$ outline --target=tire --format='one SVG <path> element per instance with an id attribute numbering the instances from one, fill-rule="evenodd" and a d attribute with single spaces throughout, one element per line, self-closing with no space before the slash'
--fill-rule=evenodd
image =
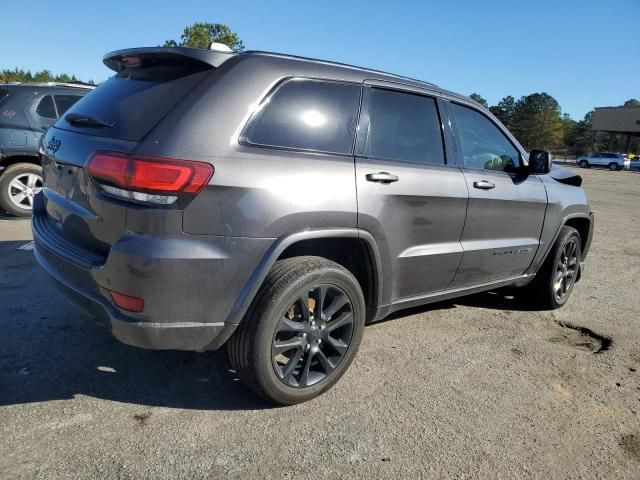
<path id="1" fill-rule="evenodd" d="M 320 257 L 305 256 L 286 259 L 276 262 L 264 282 L 245 318 L 227 344 L 230 363 L 242 382 L 263 398 L 278 405 L 291 405 L 311 400 L 331 388 L 343 375 L 351 363 L 359 346 L 365 325 L 365 305 L 363 293 L 355 277 L 340 265 Z M 343 294 L 348 304 L 331 313 L 342 301 Z M 352 323 L 336 327 L 341 322 L 348 322 L 350 309 Z M 320 286 L 325 291 L 324 302 L 320 301 Z M 296 344 L 291 350 L 285 351 L 282 346 Z M 309 314 L 306 322 L 303 317 L 305 309 Z M 335 348 L 334 344 L 338 346 L 342 353 Z M 314 330 L 312 324 L 318 322 Z"/>
<path id="2" fill-rule="evenodd" d="M 24 217 L 30 217 L 32 212 L 33 198 L 42 188 L 42 170 L 39 165 L 28 163 L 19 163 L 8 166 L 0 175 L 0 208 L 15 216 Z"/>
<path id="3" fill-rule="evenodd" d="M 581 239 L 577 230 L 568 226 L 563 226 L 556 241 L 543 265 L 530 285 L 526 287 L 528 291 L 527 300 L 535 307 L 542 310 L 551 310 L 560 308 L 567 302 L 579 273 L 581 253 Z M 557 284 L 561 274 L 563 277 L 561 286 L 563 290 L 562 295 L 558 296 Z M 564 261 L 568 248 L 572 253 L 568 262 Z M 571 258 L 575 258 L 573 265 Z M 573 251 L 570 244 L 574 246 Z"/>
<path id="4" fill-rule="evenodd" d="M 582 160 L 579 162 L 579 166 L 582 168 L 588 168 L 589 165 L 587 161 L 586 160 Z"/>
<path id="5" fill-rule="evenodd" d="M 620 169 L 618 164 L 614 162 L 611 162 L 608 166 L 610 171 L 618 171 Z"/>

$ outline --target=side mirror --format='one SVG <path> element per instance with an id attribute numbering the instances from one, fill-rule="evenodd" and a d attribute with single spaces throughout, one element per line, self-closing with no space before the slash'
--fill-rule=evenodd
<path id="1" fill-rule="evenodd" d="M 550 172 L 551 166 L 551 159 L 552 161 L 551 153 L 547 151 L 534 149 L 530 151 L 529 156 L 528 170 L 530 174 L 546 174 Z"/>

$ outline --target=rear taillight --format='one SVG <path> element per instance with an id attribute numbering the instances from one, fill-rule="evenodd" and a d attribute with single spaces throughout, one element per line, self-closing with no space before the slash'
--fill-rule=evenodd
<path id="1" fill-rule="evenodd" d="M 141 156 L 129 156 L 113 152 L 98 151 L 91 155 L 86 164 L 86 172 L 95 179 L 104 193 L 120 198 L 144 203 L 170 205 L 174 203 L 182 196 L 193 196 L 199 193 L 208 183 L 214 172 L 213 165 L 203 162 Z"/>

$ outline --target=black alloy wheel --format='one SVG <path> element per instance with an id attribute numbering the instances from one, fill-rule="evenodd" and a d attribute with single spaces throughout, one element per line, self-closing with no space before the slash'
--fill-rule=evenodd
<path id="1" fill-rule="evenodd" d="M 576 228 L 564 225 L 561 230 L 547 258 L 531 283 L 522 291 L 526 293 L 527 302 L 537 309 L 550 310 L 562 307 L 567 301 L 580 275 L 580 263 L 582 255 L 582 240 Z"/>
<path id="2" fill-rule="evenodd" d="M 571 290 L 575 282 L 579 266 L 577 256 L 579 249 L 578 243 L 579 239 L 574 236 L 569 238 L 563 247 L 559 257 L 556 263 L 556 270 L 553 287 L 554 295 L 557 302 L 562 302 Z"/>
<path id="3" fill-rule="evenodd" d="M 313 256 L 301 256 L 278 260 L 271 269 L 245 317 L 227 343 L 227 347 L 232 368 L 245 385 L 267 400 L 279 405 L 291 405 L 313 399 L 331 388 L 345 373 L 354 359 L 364 331 L 366 308 L 362 287 L 352 273 L 341 265 L 324 258 Z"/>
<path id="4" fill-rule="evenodd" d="M 319 285 L 310 289 L 305 288 L 295 302 L 286 309 L 279 321 L 272 342 L 272 359 L 273 367 L 279 379 L 288 386 L 296 388 L 305 388 L 321 381 L 338 367 L 349 347 L 352 338 L 354 321 L 353 307 L 346 293 L 335 285 Z"/>

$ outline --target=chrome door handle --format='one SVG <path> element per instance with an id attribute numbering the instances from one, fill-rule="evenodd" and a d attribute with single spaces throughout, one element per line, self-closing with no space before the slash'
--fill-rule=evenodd
<path id="1" fill-rule="evenodd" d="M 474 189 L 475 188 L 485 190 L 489 190 L 495 188 L 495 184 L 491 182 L 484 180 L 480 181 L 477 181 L 473 182 Z"/>
<path id="2" fill-rule="evenodd" d="M 391 174 L 387 172 L 380 172 L 376 173 L 372 173 L 366 174 L 366 180 L 372 182 L 376 182 L 386 184 L 398 181 L 399 177 L 395 175 Z"/>

